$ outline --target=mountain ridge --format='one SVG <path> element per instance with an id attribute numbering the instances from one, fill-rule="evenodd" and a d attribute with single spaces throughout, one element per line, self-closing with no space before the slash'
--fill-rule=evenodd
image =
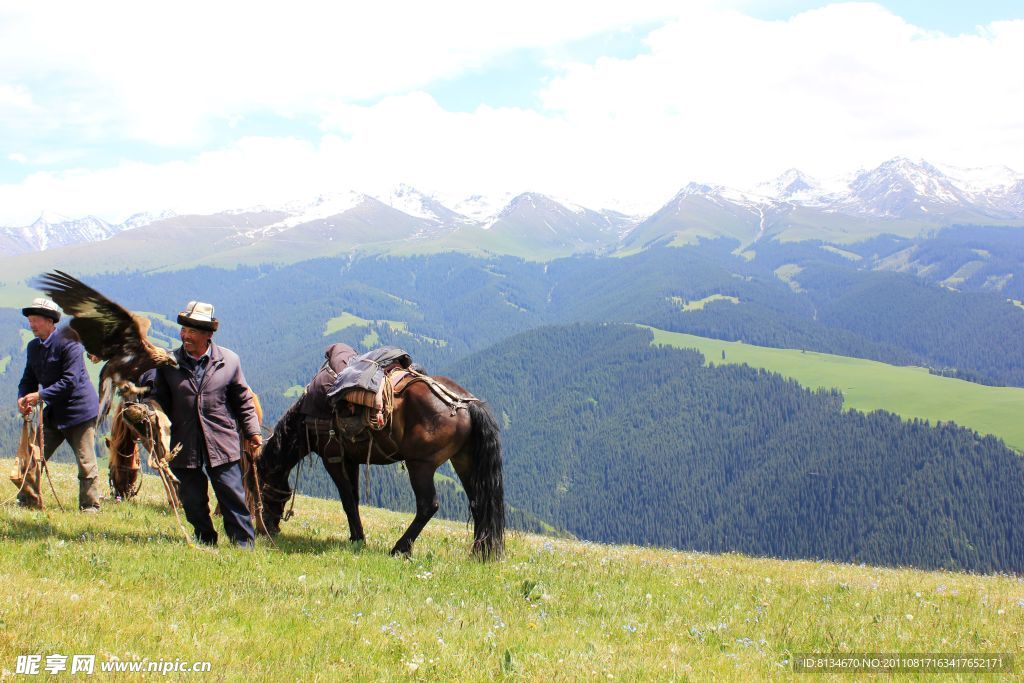
<path id="1" fill-rule="evenodd" d="M 292 201 L 280 207 L 260 206 L 208 214 L 136 214 L 117 226 L 90 216 L 76 220 L 44 215 L 30 226 L 0 228 L 0 258 L 60 250 L 59 260 L 89 260 L 73 251 L 83 245 L 107 243 L 111 250 L 137 244 L 144 235 L 160 243 L 175 233 L 202 226 L 221 229 L 210 250 L 210 240 L 203 240 L 190 251 L 184 243 L 167 251 L 162 267 L 201 262 L 215 264 L 296 261 L 311 254 L 330 255 L 360 251 L 382 253 L 430 253 L 454 251 L 516 255 L 540 261 L 576 253 L 626 253 L 655 244 L 689 244 L 701 239 L 731 238 L 746 248 L 765 238 L 783 241 L 819 240 L 835 244 L 848 244 L 884 234 L 910 237 L 958 224 L 1024 226 L 1024 176 L 1006 168 L 958 169 L 897 157 L 840 181 L 820 181 L 794 168 L 750 190 L 693 182 L 684 185 L 669 201 L 647 216 L 629 215 L 612 209 L 587 207 L 535 191 L 492 198 L 479 195 L 457 202 L 402 184 L 378 196 L 351 191 L 319 195 L 308 201 Z"/>

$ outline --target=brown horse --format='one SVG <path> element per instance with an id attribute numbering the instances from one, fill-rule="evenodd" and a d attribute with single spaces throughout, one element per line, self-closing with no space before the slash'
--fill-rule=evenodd
<path id="1" fill-rule="evenodd" d="M 348 521 L 351 541 L 364 541 L 364 533 L 359 513 L 359 464 L 364 463 L 383 465 L 404 462 L 416 500 L 416 516 L 393 548 L 390 554 L 410 556 L 416 538 L 439 507 L 434 484 L 434 473 L 445 461 L 450 461 L 466 492 L 474 525 L 473 553 L 484 559 L 497 559 L 503 554 L 505 519 L 501 449 L 496 422 L 485 405 L 451 380 L 412 373 L 394 387 L 393 408 L 388 422 L 380 430 L 368 426 L 360 407 L 348 415 L 347 403 L 331 418 L 309 418 L 300 410 L 301 400 L 289 408 L 276 426 L 258 462 L 264 508 L 262 520 L 268 533 L 277 534 L 284 508 L 291 494 L 288 473 L 311 452 L 318 452 L 339 492 Z"/>
<path id="2" fill-rule="evenodd" d="M 141 464 L 137 436 L 133 428 L 124 418 L 123 405 L 119 405 L 115 411 L 112 419 L 110 436 L 105 439 L 109 454 L 109 482 L 112 496 L 119 501 L 129 500 L 135 496 L 141 487 L 140 474 Z"/>
<path id="3" fill-rule="evenodd" d="M 169 464 L 180 450 L 181 445 L 171 448 L 171 422 L 155 399 L 145 399 L 141 400 L 136 397 L 139 392 L 134 390 L 135 398 L 124 400 L 117 411 L 117 417 L 122 419 L 137 440 L 149 454 L 147 464 L 160 475 L 167 499 L 172 508 L 176 510 L 180 505 L 177 489 L 179 482 L 169 468 Z"/>

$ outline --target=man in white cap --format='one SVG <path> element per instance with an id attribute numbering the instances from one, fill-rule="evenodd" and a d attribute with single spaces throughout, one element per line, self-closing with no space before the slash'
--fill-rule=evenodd
<path id="1" fill-rule="evenodd" d="M 98 395 L 85 369 L 84 348 L 75 332 L 69 328 L 56 329 L 62 313 L 55 303 L 45 298 L 36 298 L 31 305 L 22 309 L 34 337 L 27 346 L 27 362 L 18 390 L 18 410 L 26 416 L 41 402 L 46 403 L 43 415 L 43 456 L 47 459 L 66 440 L 75 453 L 79 470 L 79 507 L 84 512 L 98 512 L 101 498 L 95 449 L 95 426 L 98 409 Z M 25 506 L 39 507 L 41 499 L 38 490 L 22 490 L 18 501 Z"/>
<path id="2" fill-rule="evenodd" d="M 246 505 L 240 464 L 241 450 L 240 431 L 244 437 L 247 448 L 257 449 L 262 442 L 253 396 L 244 377 L 238 356 L 233 352 L 212 342 L 212 337 L 219 325 L 211 304 L 192 300 L 178 316 L 182 346 L 174 351 L 178 367 L 160 366 L 150 375 L 153 394 L 170 418 L 172 447 L 181 446 L 181 451 L 170 464 L 181 483 L 179 491 L 184 510 L 199 543 L 215 546 L 218 537 L 210 516 L 208 492 L 208 476 L 222 512 L 225 530 L 231 541 L 240 547 L 252 547 L 255 535 L 250 515 Z"/>

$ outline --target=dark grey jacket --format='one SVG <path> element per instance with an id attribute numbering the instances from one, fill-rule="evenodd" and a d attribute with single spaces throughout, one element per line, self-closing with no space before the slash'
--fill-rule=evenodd
<path id="1" fill-rule="evenodd" d="M 246 438 L 261 433 L 253 397 L 243 374 L 238 355 L 211 342 L 210 360 L 201 384 L 197 386 L 190 372 L 182 368 L 185 351 L 180 347 L 174 352 L 180 367 L 161 366 L 157 368 L 152 383 L 153 395 L 163 408 L 172 422 L 171 434 L 172 448 L 182 443 L 182 450 L 172 462 L 172 468 L 199 468 L 206 460 L 214 467 L 239 460 L 241 454 L 240 431 Z"/>

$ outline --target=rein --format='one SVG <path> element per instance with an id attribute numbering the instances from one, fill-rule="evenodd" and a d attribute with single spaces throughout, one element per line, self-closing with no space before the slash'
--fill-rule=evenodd
<path id="1" fill-rule="evenodd" d="M 52 492 L 59 508 L 63 512 L 64 508 L 56 492 L 43 452 L 44 441 L 42 425 L 42 406 L 38 404 L 35 410 L 23 416 L 25 426 L 29 431 L 30 435 L 29 439 L 38 450 L 38 455 L 32 454 L 32 463 L 25 468 L 24 472 L 20 472 L 20 462 L 18 466 L 22 481 L 14 497 L 4 501 L 5 505 L 15 500 L 24 490 L 29 478 L 30 469 L 35 467 L 37 474 L 37 480 L 41 478 L 41 473 L 45 472 Z M 40 504 L 42 504 L 41 491 L 38 491 Z M 38 419 L 38 426 L 35 425 Z"/>
<path id="2" fill-rule="evenodd" d="M 121 413 L 122 417 L 132 405 L 137 406 L 145 411 L 145 435 L 141 434 L 136 430 L 143 445 L 149 453 L 148 465 L 158 472 L 169 504 L 174 512 L 177 523 L 187 543 L 194 548 L 198 548 L 182 523 L 179 508 L 181 504 L 174 486 L 176 479 L 169 468 L 168 460 L 178 453 L 175 449 L 169 454 L 165 449 L 162 439 L 158 438 L 160 431 L 159 418 L 155 410 L 136 399 L 122 403 Z M 134 422 L 127 420 L 128 424 L 135 428 Z"/>

